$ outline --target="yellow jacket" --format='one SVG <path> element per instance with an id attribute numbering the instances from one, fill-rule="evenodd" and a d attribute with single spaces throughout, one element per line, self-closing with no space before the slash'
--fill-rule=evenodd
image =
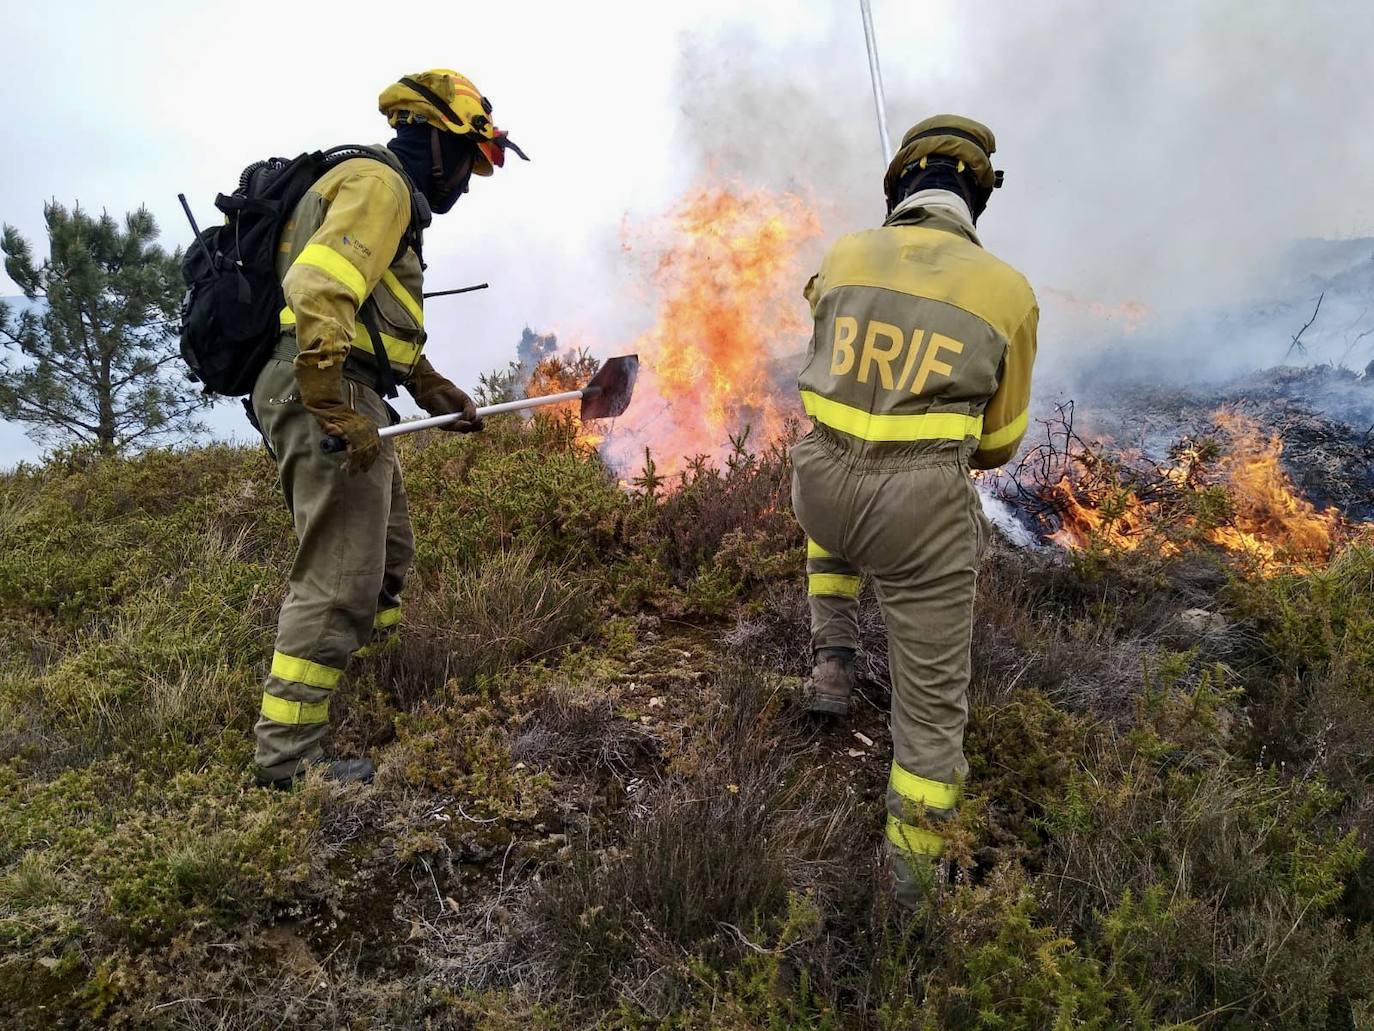
<path id="1" fill-rule="evenodd" d="M 299 353 L 297 361 L 325 368 L 344 360 L 352 347 L 372 355 L 378 345 L 358 317 L 364 302 L 370 306 L 386 352 L 398 380 L 404 379 L 418 362 L 425 340 L 423 309 L 423 275 L 419 257 L 411 247 L 398 252 L 411 220 L 411 193 L 406 179 L 385 148 L 370 148 L 386 159 L 354 158 L 342 162 L 325 173 L 298 204 L 283 233 L 277 265 L 287 303 L 281 314 L 283 332 L 295 334 Z"/>
<path id="2" fill-rule="evenodd" d="M 983 250 L 971 224 L 941 206 L 904 205 L 880 228 L 844 236 L 833 246 L 805 290 L 814 318 L 814 334 L 799 384 L 806 414 L 857 460 L 888 457 L 964 460 L 974 468 L 995 468 L 1013 457 L 1027 428 L 1032 368 L 1036 351 L 1038 309 L 1032 288 L 1015 269 Z"/>

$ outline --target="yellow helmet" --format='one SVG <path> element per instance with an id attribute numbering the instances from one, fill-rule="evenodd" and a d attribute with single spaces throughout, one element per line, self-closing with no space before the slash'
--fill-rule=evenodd
<path id="1" fill-rule="evenodd" d="M 379 109 L 393 127 L 404 122 L 418 121 L 427 123 L 442 131 L 474 137 L 478 154 L 473 170 L 474 174 L 488 176 L 504 163 L 504 150 L 512 148 L 524 161 L 529 159 L 491 120 L 492 105 L 468 78 L 450 69 L 434 69 L 405 77 L 384 89 L 379 98 Z"/>

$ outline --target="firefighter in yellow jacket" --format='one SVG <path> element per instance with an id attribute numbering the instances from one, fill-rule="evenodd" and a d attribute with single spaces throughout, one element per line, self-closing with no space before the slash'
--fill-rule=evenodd
<path id="1" fill-rule="evenodd" d="M 321 761 L 331 699 L 351 654 L 395 631 L 401 618 L 401 588 L 414 553 L 400 466 L 391 444 L 380 439 L 377 428 L 397 419 L 385 398 L 392 380 L 406 387 L 420 406 L 432 415 L 462 413 L 464 418 L 446 427 L 464 433 L 481 428 L 469 396 L 435 371 L 422 353 L 425 339 L 419 235 L 431 213 L 446 213 L 467 190 L 471 175 L 489 176 L 514 146 L 491 122 L 491 105 L 465 76 L 440 68 L 403 78 L 382 92 L 378 106 L 396 132 L 394 140 L 330 167 L 299 203 L 284 231 L 277 264 L 285 296 L 280 347 L 258 376 L 250 403 L 276 461 L 299 541 L 256 726 L 258 783 L 289 788 L 309 764 Z M 326 763 L 326 777 L 347 781 L 370 781 L 374 768 L 366 758 Z M 347 450 L 336 455 L 320 449 L 325 434 L 343 439 Z"/>
<path id="2" fill-rule="evenodd" d="M 870 575 L 888 628 L 894 756 L 887 793 L 886 836 L 900 902 L 914 907 L 922 898 L 920 867 L 929 867 L 944 847 L 937 827 L 955 808 L 968 769 L 963 753 L 976 569 L 990 532 L 968 470 L 999 467 L 1015 454 L 1026 429 L 1038 313 L 1034 292 L 1018 272 L 983 249 L 974 227 L 1001 175 L 991 164 L 996 142 L 990 129 L 964 117 L 938 115 L 909 130 L 884 179 L 889 213 L 883 227 L 846 236 L 833 245 L 804 291 L 814 315 L 814 336 L 798 387 L 815 428 L 792 450 L 794 511 L 808 538 L 807 567 L 815 666 L 808 687 L 814 712 L 844 714 L 853 685 L 860 575 Z"/>

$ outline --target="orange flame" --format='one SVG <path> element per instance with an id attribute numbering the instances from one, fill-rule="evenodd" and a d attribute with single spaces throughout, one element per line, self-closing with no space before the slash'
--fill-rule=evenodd
<path id="1" fill-rule="evenodd" d="M 1233 508 L 1230 524 L 1213 530 L 1210 538 L 1230 550 L 1252 554 L 1267 568 L 1290 562 L 1324 561 L 1329 556 L 1340 515 L 1334 510 L 1321 511 L 1293 491 L 1291 482 L 1279 463 L 1284 448 L 1278 437 L 1266 437 L 1253 420 L 1234 412 L 1223 410 L 1213 413 L 1212 420 L 1232 437 L 1231 447 L 1220 463 L 1226 477 Z"/>
<path id="2" fill-rule="evenodd" d="M 550 355 L 539 360 L 530 372 L 524 393 L 526 397 L 540 397 L 577 390 L 586 385 L 594 373 L 596 362 L 584 351 L 569 349 L 562 353 Z M 583 424 L 577 435 L 577 442 L 594 450 L 601 446 L 606 438 L 602 428 Z M 549 413 L 566 413 L 575 419 L 580 413 L 580 401 L 569 401 L 550 405 L 542 411 Z"/>
<path id="3" fill-rule="evenodd" d="M 1100 496 L 1080 498 L 1080 491 L 1068 476 L 1064 476 L 1049 490 L 1061 518 L 1060 529 L 1048 538 L 1069 550 L 1084 550 L 1097 542 L 1113 550 L 1126 551 L 1136 550 L 1145 540 L 1149 530 L 1149 514 L 1146 506 L 1131 492 L 1122 488 L 1113 488 L 1101 492 Z"/>
<path id="4" fill-rule="evenodd" d="M 748 430 L 750 444 L 756 446 L 778 439 L 789 416 L 799 413 L 795 394 L 777 381 L 776 358 L 801 352 L 811 329 L 807 309 L 799 294 L 806 275 L 799 252 L 805 243 L 820 234 L 819 222 L 798 196 L 712 185 L 693 190 L 676 207 L 669 218 L 668 241 L 658 254 L 651 280 L 658 299 L 656 323 L 630 347 L 641 356 L 641 370 L 632 407 L 617 423 L 606 446 L 611 463 L 623 469 L 638 468 L 650 447 L 659 473 L 672 475 L 698 454 L 718 461 L 729 449 L 731 436 Z"/>
<path id="5" fill-rule="evenodd" d="M 1320 511 L 1297 493 L 1280 463 L 1284 446 L 1277 437 L 1265 435 L 1252 419 L 1221 409 L 1212 415 L 1213 422 L 1230 436 L 1229 444 L 1218 465 L 1217 478 L 1225 485 L 1232 510 L 1226 523 L 1207 531 L 1206 539 L 1228 550 L 1255 558 L 1262 572 L 1273 573 L 1296 564 L 1324 563 L 1343 524 L 1337 510 Z M 1143 502 L 1126 488 L 1077 483 L 1065 476 L 1049 490 L 1061 527 L 1049 538 L 1069 550 L 1083 550 L 1096 545 L 1119 551 L 1134 550 L 1150 537 L 1158 502 Z M 1200 484 L 1196 449 L 1183 449 L 1177 465 L 1163 471 L 1164 480 L 1186 489 Z M 1164 555 L 1178 551 L 1171 541 L 1157 540 Z"/>

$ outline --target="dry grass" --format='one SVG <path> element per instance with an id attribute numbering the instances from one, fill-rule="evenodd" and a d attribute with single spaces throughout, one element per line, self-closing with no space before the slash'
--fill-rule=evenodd
<path id="1" fill-rule="evenodd" d="M 463 691 L 523 661 L 545 657 L 566 644 L 585 628 L 590 608 L 589 583 L 568 568 L 543 562 L 534 547 L 526 544 L 492 555 L 475 570 L 449 566 L 427 577 L 402 626 L 403 646 L 383 649 L 376 660 L 378 679 L 401 705 L 408 708 L 452 682 Z"/>
<path id="2" fill-rule="evenodd" d="M 856 817 L 852 799 L 826 799 L 800 762 L 801 724 L 785 703 L 778 685 L 746 667 L 731 667 L 717 681 L 711 696 L 711 713 L 690 768 L 639 789 L 632 801 L 634 817 L 623 836 L 585 843 L 571 863 L 546 880 L 529 902 L 526 942 L 547 960 L 547 984 L 568 987 L 587 999 L 607 1002 L 619 993 L 631 997 L 649 1014 L 667 1015 L 687 987 L 682 978 L 681 957 L 690 952 L 727 962 L 746 951 L 751 931 L 785 913 L 790 895 L 840 880 Z"/>

